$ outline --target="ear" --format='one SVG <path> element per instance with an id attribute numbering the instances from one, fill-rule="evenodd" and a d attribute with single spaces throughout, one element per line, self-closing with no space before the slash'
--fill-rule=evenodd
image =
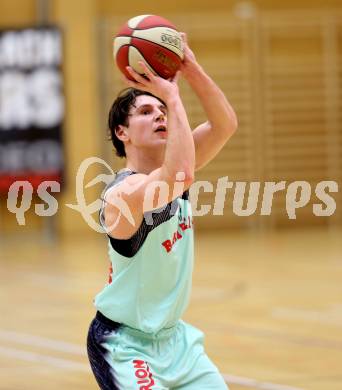
<path id="1" fill-rule="evenodd" d="M 123 126 L 124 125 L 120 125 L 116 128 L 115 133 L 116 135 L 122 142 L 127 141 L 129 140 L 129 136 L 127 131 L 127 127 Z"/>

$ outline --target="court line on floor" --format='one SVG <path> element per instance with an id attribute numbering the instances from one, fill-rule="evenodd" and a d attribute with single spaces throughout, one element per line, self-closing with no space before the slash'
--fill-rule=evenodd
<path id="1" fill-rule="evenodd" d="M 261 382 L 255 379 L 238 376 L 226 374 L 222 374 L 227 384 L 235 384 L 262 390 L 304 390 L 300 388 L 268 382 Z"/>
<path id="2" fill-rule="evenodd" d="M 60 352 L 65 352 L 85 357 L 86 355 L 86 351 L 85 347 L 75 344 L 58 340 L 11 331 L 0 330 L 0 339 L 17 343 L 23 345 L 37 347 L 41 347 L 54 350 Z M 63 358 L 57 358 L 49 355 L 23 350 L 18 348 L 6 347 L 0 346 L 0 354 L 17 359 L 33 362 L 42 363 L 46 363 L 55 367 L 64 369 L 80 371 L 90 373 L 90 366 L 87 364 Z M 235 384 L 262 390 L 303 390 L 299 388 L 268 382 L 262 382 L 255 379 L 226 374 L 222 374 L 225 380 L 229 384 Z"/>
<path id="3" fill-rule="evenodd" d="M 294 320 L 303 320 L 309 322 L 340 326 L 342 325 L 342 305 L 331 305 L 323 310 L 315 310 L 301 309 L 286 307 L 277 307 L 272 310 L 272 316 L 276 318 L 284 318 Z"/>
<path id="4" fill-rule="evenodd" d="M 84 357 L 86 353 L 86 348 L 75 344 L 63 341 L 60 341 L 53 339 L 27 334 L 11 331 L 0 330 L 0 340 L 10 341 L 21 344 L 26 345 L 38 347 L 42 347 L 50 349 L 57 351 L 79 355 Z"/>
<path id="5" fill-rule="evenodd" d="M 219 323 L 213 324 L 206 321 L 201 321 L 197 324 L 202 328 L 207 327 L 212 332 L 221 332 L 223 331 L 227 333 L 254 338 L 273 340 L 277 342 L 288 343 L 305 346 L 311 348 L 319 348 L 339 350 L 339 352 L 342 348 L 342 344 L 341 340 L 333 340 L 321 339 L 313 337 L 289 333 L 281 331 L 276 331 L 265 328 L 256 328 L 232 324 L 225 324 Z"/>
<path id="6" fill-rule="evenodd" d="M 47 355 L 15 348 L 12 348 L 0 346 L 0 354 L 4 355 L 4 356 L 31 362 L 42 363 L 46 363 L 55 367 L 69 370 L 73 370 L 85 372 L 90 372 L 90 366 L 86 365 L 86 364 L 62 358 L 58 358 Z"/>

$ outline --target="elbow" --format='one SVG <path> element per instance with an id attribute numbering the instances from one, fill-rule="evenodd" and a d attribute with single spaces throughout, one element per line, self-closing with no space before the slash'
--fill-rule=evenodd
<path id="1" fill-rule="evenodd" d="M 224 130 L 225 136 L 225 138 L 228 139 L 233 136 L 235 132 L 236 132 L 238 128 L 238 124 L 237 119 L 233 119 L 235 120 L 231 120 L 227 126 L 225 128 L 225 132 Z"/>
<path id="2" fill-rule="evenodd" d="M 194 170 L 196 169 L 193 169 L 190 171 L 185 175 L 184 182 L 187 188 L 188 188 L 194 183 L 195 177 Z"/>
<path id="3" fill-rule="evenodd" d="M 233 120 L 235 121 L 228 121 L 230 122 L 225 125 L 220 127 L 222 128 L 218 129 L 217 134 L 220 134 L 222 138 L 223 141 L 226 141 L 232 137 L 237 130 L 238 129 L 238 125 L 237 121 Z"/>
<path id="4" fill-rule="evenodd" d="M 237 131 L 238 127 L 238 121 L 237 117 L 235 113 L 234 112 L 230 119 L 230 126 L 228 126 L 229 130 L 229 132 L 231 135 L 235 133 Z"/>
<path id="5" fill-rule="evenodd" d="M 167 169 L 167 181 L 171 183 L 179 182 L 180 183 L 184 183 L 185 187 L 190 187 L 193 183 L 195 179 L 195 169 L 194 165 L 193 167 L 189 165 L 185 166 L 184 165 L 176 168 L 171 169 Z"/>
<path id="6" fill-rule="evenodd" d="M 224 121 L 221 120 L 221 123 L 217 126 L 215 126 L 216 132 L 217 134 L 221 134 L 223 138 L 227 140 L 228 139 L 237 131 L 238 127 L 238 121 L 237 117 L 234 112 L 228 115 Z"/>
<path id="7" fill-rule="evenodd" d="M 186 190 L 188 190 L 194 182 L 195 181 L 195 177 L 194 173 L 191 175 L 187 175 L 184 180 L 183 183 L 185 191 Z"/>
<path id="8" fill-rule="evenodd" d="M 190 167 L 185 167 L 183 168 L 178 170 L 178 171 L 176 174 L 176 181 L 178 182 L 182 182 L 184 183 L 186 187 L 190 187 L 193 183 L 195 178 L 194 169 L 195 171 L 194 166 L 192 170 Z"/>

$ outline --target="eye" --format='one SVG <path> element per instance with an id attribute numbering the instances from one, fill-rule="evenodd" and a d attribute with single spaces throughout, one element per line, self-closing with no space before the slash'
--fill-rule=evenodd
<path id="1" fill-rule="evenodd" d="M 142 112 L 143 115 L 149 115 L 150 114 L 150 110 L 148 109 L 144 109 Z"/>

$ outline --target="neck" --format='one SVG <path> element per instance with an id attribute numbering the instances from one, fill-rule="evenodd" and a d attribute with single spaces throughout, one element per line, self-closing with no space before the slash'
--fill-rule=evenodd
<path id="1" fill-rule="evenodd" d="M 139 173 L 148 174 L 162 165 L 164 157 L 164 153 L 160 153 L 154 154 L 150 153 L 147 151 L 140 150 L 135 153 L 127 156 L 126 168 Z"/>

